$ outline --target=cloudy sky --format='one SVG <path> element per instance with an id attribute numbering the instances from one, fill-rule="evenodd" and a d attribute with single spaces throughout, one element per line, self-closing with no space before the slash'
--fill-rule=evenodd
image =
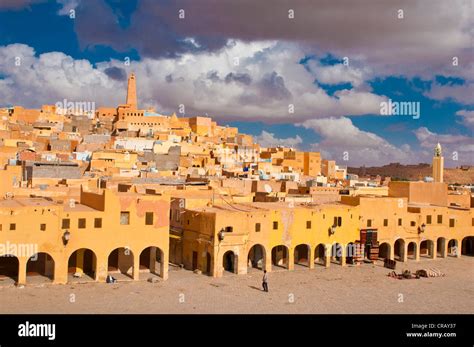
<path id="1" fill-rule="evenodd" d="M 137 76 L 139 107 L 152 107 L 164 114 L 175 112 L 183 116 L 209 115 L 220 123 L 239 127 L 242 132 L 252 134 L 264 146 L 284 145 L 306 150 L 316 150 L 344 165 L 381 165 L 393 162 L 409 163 L 430 162 L 435 144 L 439 141 L 443 146 L 446 165 L 474 164 L 474 49 L 474 0 L 342 0 L 338 1 L 300 0 L 228 0 L 130 0 L 0 0 L 0 106 L 20 105 L 36 108 L 66 99 L 72 101 L 95 101 L 98 106 L 114 106 L 124 102 L 127 75 L 133 71 Z M 381 115 L 381 103 L 386 101 L 420 103 L 420 115 Z M 178 113 L 179 105 L 185 105 L 185 114 Z"/>

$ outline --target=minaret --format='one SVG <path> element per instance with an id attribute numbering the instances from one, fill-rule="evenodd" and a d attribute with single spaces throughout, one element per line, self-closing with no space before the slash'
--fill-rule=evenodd
<path id="1" fill-rule="evenodd" d="M 438 143 L 434 150 L 434 155 L 432 163 L 432 174 L 434 182 L 443 182 L 444 168 L 444 159 L 442 156 L 442 152 L 441 145 Z"/>
<path id="2" fill-rule="evenodd" d="M 127 95 L 126 104 L 130 105 L 131 110 L 132 109 L 137 109 L 137 101 L 136 86 L 136 82 L 135 75 L 132 73 L 129 78 L 128 81 Z"/>

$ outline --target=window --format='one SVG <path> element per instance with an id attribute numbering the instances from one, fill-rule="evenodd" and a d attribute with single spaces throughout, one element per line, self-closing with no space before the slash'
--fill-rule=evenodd
<path id="1" fill-rule="evenodd" d="M 16 230 L 16 224 L 15 223 L 11 223 L 10 226 L 10 230 Z"/>
<path id="2" fill-rule="evenodd" d="M 427 215 L 426 218 L 426 224 L 431 224 L 432 222 L 432 216 L 431 215 Z"/>
<path id="3" fill-rule="evenodd" d="M 95 218 L 94 221 L 94 228 L 102 228 L 102 218 Z"/>
<path id="4" fill-rule="evenodd" d="M 256 223 L 255 226 L 255 232 L 260 232 L 261 230 L 261 223 Z"/>
<path id="5" fill-rule="evenodd" d="M 371 227 L 372 225 L 372 220 L 368 219 L 370 220 L 367 220 L 367 227 Z"/>
<path id="6" fill-rule="evenodd" d="M 443 220 L 442 215 L 437 215 L 437 222 L 438 224 L 442 224 Z"/>
<path id="7" fill-rule="evenodd" d="M 341 227 L 342 225 L 342 217 L 338 217 L 337 220 L 337 226 Z"/>
<path id="8" fill-rule="evenodd" d="M 411 227 L 415 227 L 416 226 L 416 222 L 415 221 L 411 221 L 410 224 Z"/>
<path id="9" fill-rule="evenodd" d="M 62 219 L 62 229 L 69 229 L 70 227 L 70 219 Z"/>
<path id="10" fill-rule="evenodd" d="M 402 226 L 402 220 L 400 217 L 398 220 L 398 226 Z"/>
<path id="11" fill-rule="evenodd" d="M 42 223 L 41 225 L 40 223 L 40 230 L 42 231 L 46 231 L 46 224 Z"/>
<path id="12" fill-rule="evenodd" d="M 2 225 L 0 223 L 0 231 L 2 231 Z M 473 220 L 473 226 L 474 224 L 474 218 Z"/>
<path id="13" fill-rule="evenodd" d="M 449 227 L 453 228 L 455 225 L 455 220 L 456 219 L 452 218 L 449 220 Z"/>
<path id="14" fill-rule="evenodd" d="M 122 211 L 121 213 L 120 211 L 120 224 L 123 225 L 129 225 L 130 223 L 130 212 L 126 211 Z"/>
<path id="15" fill-rule="evenodd" d="M 383 223 L 384 227 L 387 227 L 388 225 L 388 219 L 384 219 Z"/>
<path id="16" fill-rule="evenodd" d="M 79 229 L 83 229 L 86 228 L 86 219 L 84 218 L 79 218 L 78 221 L 78 227 Z"/>
<path id="17" fill-rule="evenodd" d="M 225 229 L 226 234 L 227 233 L 229 233 L 233 232 L 233 227 L 229 226 L 228 225 Z"/>
<path id="18" fill-rule="evenodd" d="M 474 226 L 474 218 L 472 218 L 472 226 Z M 1 224 L 0 226 L 0 232 L 1 230 Z"/>
<path id="19" fill-rule="evenodd" d="M 273 223 L 273 230 L 277 230 L 278 228 L 278 223 L 279 222 L 275 221 Z"/>
<path id="20" fill-rule="evenodd" d="M 145 224 L 148 225 L 153 225 L 154 216 L 153 212 L 146 212 L 145 219 Z"/>
<path id="21" fill-rule="evenodd" d="M 306 221 L 306 229 L 311 229 L 311 221 Z"/>

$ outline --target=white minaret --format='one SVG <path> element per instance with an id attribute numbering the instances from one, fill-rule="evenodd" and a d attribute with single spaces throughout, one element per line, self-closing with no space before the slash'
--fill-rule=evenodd
<path id="1" fill-rule="evenodd" d="M 442 149 L 440 143 L 438 143 L 435 148 L 434 151 L 434 155 L 432 163 L 432 174 L 434 182 L 443 182 L 444 170 L 444 159 L 442 156 Z"/>

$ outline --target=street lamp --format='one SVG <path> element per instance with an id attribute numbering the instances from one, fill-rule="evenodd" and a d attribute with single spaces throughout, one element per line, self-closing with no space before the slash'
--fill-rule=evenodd
<path id="1" fill-rule="evenodd" d="M 70 239 L 70 233 L 67 229 L 63 234 L 62 239 L 64 245 L 65 247 L 68 243 Z"/>
<path id="2" fill-rule="evenodd" d="M 426 225 L 423 223 L 418 229 L 419 233 L 423 233 L 425 231 Z"/>

